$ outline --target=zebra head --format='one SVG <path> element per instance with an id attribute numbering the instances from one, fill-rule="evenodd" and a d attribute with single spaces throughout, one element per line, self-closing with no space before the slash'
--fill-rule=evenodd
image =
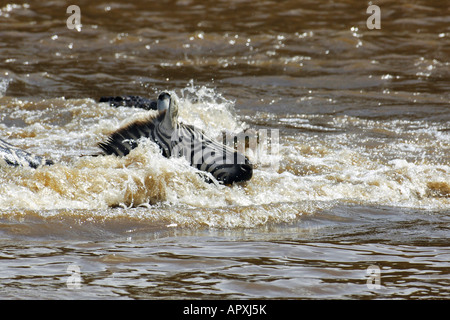
<path id="1" fill-rule="evenodd" d="M 230 184 L 234 182 L 246 181 L 252 178 L 253 167 L 247 157 L 233 149 L 206 136 L 203 131 L 193 126 L 178 123 L 178 103 L 176 98 L 165 92 L 159 95 L 157 103 L 157 107 L 162 118 L 158 128 L 157 132 L 154 136 L 163 150 L 166 156 L 184 157 L 189 161 L 191 165 L 202 171 L 208 172 L 218 181 L 225 184 Z"/>
<path id="2" fill-rule="evenodd" d="M 160 114 L 151 116 L 145 121 L 136 121 L 110 135 L 106 141 L 99 144 L 100 148 L 107 154 L 114 154 L 120 156 L 125 156 L 138 145 L 138 140 L 143 137 L 147 137 L 160 147 L 165 157 L 185 157 L 190 164 L 201 171 L 208 172 L 220 183 L 229 184 L 235 182 L 246 181 L 252 178 L 253 167 L 247 157 L 233 149 L 208 137 L 198 128 L 178 122 L 178 102 L 176 98 L 163 91 L 158 97 L 157 108 Z"/>

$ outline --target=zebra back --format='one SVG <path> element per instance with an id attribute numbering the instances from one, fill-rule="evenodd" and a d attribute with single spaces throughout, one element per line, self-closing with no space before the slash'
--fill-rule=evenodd
<path id="1" fill-rule="evenodd" d="M 46 165 L 52 165 L 53 161 L 30 153 L 12 145 L 1 139 L 0 140 L 0 168 L 4 164 L 11 166 L 17 166 L 30 167 L 35 169 L 41 166 Z"/>
<path id="2" fill-rule="evenodd" d="M 140 138 L 145 137 L 150 138 L 152 141 L 157 142 L 156 131 L 155 129 L 157 125 L 161 123 L 165 115 L 165 110 L 157 116 L 152 116 L 145 120 L 138 120 L 116 131 L 108 137 L 105 141 L 98 144 L 98 146 L 102 149 L 104 153 L 109 155 L 124 156 L 128 155 L 131 150 L 137 147 L 138 143 L 137 142 Z M 169 157 L 171 153 L 163 155 Z"/>

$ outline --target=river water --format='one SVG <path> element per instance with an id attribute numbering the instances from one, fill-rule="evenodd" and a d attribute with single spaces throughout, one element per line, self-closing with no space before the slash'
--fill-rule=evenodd
<path id="1" fill-rule="evenodd" d="M 446 299 L 450 298 L 450 15 L 447 1 L 278 1 L 77 1 L 82 25 L 71 30 L 67 1 L 9 1 L 0 1 L 0 137 L 19 147 L 54 160 L 55 166 L 33 169 L 0 167 L 0 298 L 11 299 Z M 227 187 L 206 183 L 182 159 L 165 159 L 151 142 L 142 144 L 126 157 L 92 156 L 99 152 L 97 145 L 113 131 L 152 112 L 98 103 L 99 96 L 131 94 L 154 98 L 165 89 L 180 100 L 180 118 L 215 137 L 222 132 L 265 132 L 279 143 L 262 157 L 248 151 L 256 166 L 251 182 Z M 371 3 L 380 6 L 380 29 L 369 29 L 366 23 L 371 14 L 365 12 Z"/>

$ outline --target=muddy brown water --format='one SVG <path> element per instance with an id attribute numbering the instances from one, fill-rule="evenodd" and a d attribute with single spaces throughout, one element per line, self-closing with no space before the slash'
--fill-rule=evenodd
<path id="1" fill-rule="evenodd" d="M 381 8 L 380 29 L 367 28 L 369 2 L 353 1 L 183 1 L 79 1 L 81 28 L 69 29 L 66 1 L 0 1 L 0 139 L 56 161 L 54 166 L 36 169 L 1 167 L 0 172 L 0 297 L 6 299 L 286 299 L 448 299 L 450 295 L 450 199 L 450 12 L 446 1 L 373 1 Z M 247 128 L 279 134 L 279 151 L 259 159 L 251 182 L 230 187 L 207 184 L 181 159 L 164 159 L 150 142 L 139 147 L 126 157 L 90 157 L 98 151 L 96 144 L 114 130 L 147 114 L 144 110 L 111 107 L 98 101 L 99 96 L 130 94 L 154 98 L 165 89 L 180 99 L 180 117 L 215 137 L 223 130 L 239 132 Z"/>

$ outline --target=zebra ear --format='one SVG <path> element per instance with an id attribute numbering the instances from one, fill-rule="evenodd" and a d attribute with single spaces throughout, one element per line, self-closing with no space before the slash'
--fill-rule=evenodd
<path id="1" fill-rule="evenodd" d="M 170 96 L 168 93 L 164 92 L 160 94 L 157 101 L 157 110 L 161 113 L 166 110 L 168 110 L 170 103 Z"/>
<path id="2" fill-rule="evenodd" d="M 178 122 L 178 102 L 176 98 L 172 97 L 171 100 L 170 106 L 169 107 L 169 111 L 172 124 L 172 127 L 175 127 L 177 122 Z"/>
<path id="3" fill-rule="evenodd" d="M 173 97 L 171 97 L 170 100 L 169 107 L 168 105 L 168 110 L 162 112 L 161 115 L 165 115 L 162 121 L 162 125 L 165 129 L 166 130 L 173 130 L 177 127 L 178 119 L 178 104 L 177 100 Z"/>

